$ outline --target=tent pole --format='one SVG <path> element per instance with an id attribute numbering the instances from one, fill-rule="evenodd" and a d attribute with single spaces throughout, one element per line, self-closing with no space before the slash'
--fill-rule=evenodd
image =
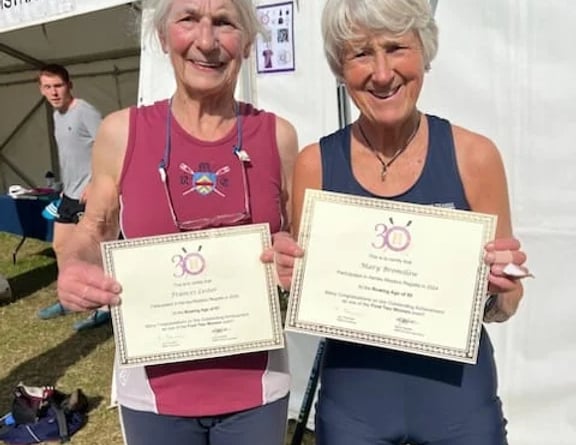
<path id="1" fill-rule="evenodd" d="M 30 187 L 34 187 L 34 181 L 30 178 L 11 161 L 5 156 L 1 153 L 0 154 L 0 161 L 8 166 L 18 176 L 24 181 L 26 185 Z"/>
<path id="2" fill-rule="evenodd" d="M 34 71 L 45 64 L 59 64 L 69 68 L 74 65 L 86 64 L 90 64 L 95 62 L 115 60 L 139 57 L 140 55 L 140 48 L 128 48 L 128 49 L 108 51 L 89 55 L 83 55 L 57 59 L 48 59 L 44 62 L 38 61 L 22 53 L 18 53 L 24 57 L 28 57 L 31 61 L 35 61 L 42 65 L 35 65 L 32 67 L 20 65 L 11 65 L 0 68 L 0 74 L 11 74 L 30 71 Z M 0 43 L 0 52 L 2 51 L 2 47 Z M 24 60 L 20 57 L 17 57 L 21 60 Z M 28 62 L 28 60 L 23 61 Z"/>
<path id="3" fill-rule="evenodd" d="M 124 108 L 122 104 L 121 89 L 120 87 L 119 76 L 120 71 L 116 65 L 115 64 L 114 69 L 114 70 L 112 75 L 115 83 L 115 89 L 116 91 L 118 108 L 120 109 Z"/>
<path id="4" fill-rule="evenodd" d="M 107 76 L 117 76 L 125 74 L 135 73 L 139 73 L 139 68 L 130 68 L 126 69 L 109 71 L 104 71 L 88 73 L 80 74 L 73 74 L 72 77 L 76 80 L 82 78 L 89 78 Z M 4 83 L 0 82 L 0 87 L 6 87 L 16 85 L 20 85 L 32 83 L 36 83 L 37 82 L 36 78 L 30 78 L 28 79 L 5 82 Z"/>
<path id="5" fill-rule="evenodd" d="M 11 140 L 20 130 L 27 122 L 31 117 L 40 107 L 44 102 L 43 98 L 38 101 L 24 117 L 15 127 L 5 140 L 0 144 L 0 152 L 4 150 L 4 149 L 8 144 Z"/>
<path id="6" fill-rule="evenodd" d="M 15 58 L 23 61 L 32 66 L 37 68 L 41 68 L 45 63 L 28 55 L 8 46 L 4 44 L 0 43 L 0 52 L 3 52 Z"/>
<path id="7" fill-rule="evenodd" d="M 338 116 L 339 128 L 341 129 L 348 125 L 351 119 L 350 114 L 349 98 L 348 97 L 345 85 L 339 81 L 337 87 L 338 111 Z"/>

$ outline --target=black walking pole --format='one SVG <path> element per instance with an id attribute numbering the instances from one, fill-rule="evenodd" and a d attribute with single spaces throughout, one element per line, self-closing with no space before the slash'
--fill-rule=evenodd
<path id="1" fill-rule="evenodd" d="M 325 347 L 325 340 L 321 339 L 317 349 L 305 392 L 292 438 L 291 445 L 301 445 L 302 440 L 305 432 L 310 412 L 315 396 L 319 378 L 320 366 L 322 360 Z M 338 83 L 337 90 L 339 127 L 344 128 L 350 122 L 350 115 L 348 98 L 344 85 Z"/>
<path id="2" fill-rule="evenodd" d="M 315 395 L 319 377 L 320 366 L 322 359 L 325 346 L 325 340 L 321 339 L 317 349 L 304 395 L 300 411 L 297 420 L 293 436 L 292 437 L 291 445 L 301 445 L 304 434 Z"/>

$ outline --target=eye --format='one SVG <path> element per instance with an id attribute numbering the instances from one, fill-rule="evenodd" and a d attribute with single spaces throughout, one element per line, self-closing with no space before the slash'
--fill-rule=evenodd
<path id="1" fill-rule="evenodd" d="M 386 52 L 389 53 L 395 53 L 407 48 L 408 47 L 398 44 L 391 44 L 386 47 Z"/>
<path id="2" fill-rule="evenodd" d="M 360 59 L 367 57 L 370 55 L 370 51 L 365 48 L 352 48 L 348 51 L 347 58 L 347 59 L 351 60 Z"/>
<path id="3" fill-rule="evenodd" d="M 215 17 L 212 22 L 214 26 L 219 27 L 223 27 L 236 28 L 236 24 L 231 20 L 225 17 Z"/>
<path id="4" fill-rule="evenodd" d="M 191 22 L 196 21 L 196 18 L 192 16 L 188 15 L 179 19 L 178 22 Z"/>
<path id="5" fill-rule="evenodd" d="M 195 23 L 199 21 L 200 19 L 200 15 L 193 11 L 185 11 L 177 18 L 176 22 L 179 23 Z"/>

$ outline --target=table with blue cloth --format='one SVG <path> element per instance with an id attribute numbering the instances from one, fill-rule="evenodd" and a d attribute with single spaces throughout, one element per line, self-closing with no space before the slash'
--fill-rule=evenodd
<path id="1" fill-rule="evenodd" d="M 0 195 L 0 232 L 8 232 L 22 237 L 20 241 L 13 252 L 12 258 L 14 263 L 16 262 L 16 256 L 19 250 L 27 238 L 33 238 L 45 241 L 52 241 L 53 235 L 53 221 L 46 220 L 42 215 L 42 211 L 51 201 L 54 197 L 46 196 L 41 196 L 33 199 L 27 198 L 13 198 L 8 195 Z"/>

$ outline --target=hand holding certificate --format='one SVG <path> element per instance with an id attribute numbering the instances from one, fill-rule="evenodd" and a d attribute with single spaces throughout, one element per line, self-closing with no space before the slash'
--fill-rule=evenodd
<path id="1" fill-rule="evenodd" d="M 120 282 L 123 288 L 121 305 L 113 308 L 112 317 L 120 365 L 139 365 L 199 359 L 282 348 L 283 342 L 279 305 L 272 265 L 259 262 L 260 253 L 270 245 L 270 234 L 266 223 L 222 229 L 216 229 L 102 243 L 102 254 L 106 271 Z"/>
<path id="2" fill-rule="evenodd" d="M 384 347 L 463 362 L 475 363 L 487 286 L 488 267 L 483 263 L 483 246 L 494 237 L 496 217 L 477 213 L 318 191 L 306 190 L 299 243 L 305 250 L 304 258 L 297 260 L 286 324 L 288 330 Z"/>

